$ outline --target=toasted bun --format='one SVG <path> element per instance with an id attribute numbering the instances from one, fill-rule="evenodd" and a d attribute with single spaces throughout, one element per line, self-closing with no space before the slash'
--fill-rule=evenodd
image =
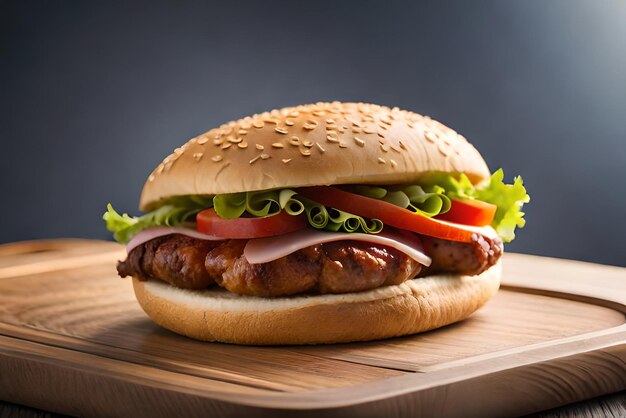
<path id="1" fill-rule="evenodd" d="M 499 286 L 501 273 L 501 264 L 497 264 L 480 275 L 476 276 L 441 275 L 410 280 L 400 285 L 388 286 L 364 292 L 334 295 L 302 296 L 278 298 L 262 298 L 236 295 L 221 289 L 197 291 L 183 290 L 158 281 L 142 281 L 133 278 L 135 294 L 141 306 L 152 320 L 163 327 L 175 332 L 195 339 L 230 343 L 256 345 L 293 344 L 321 344 L 372 340 L 412 334 L 433 329 L 465 319 L 495 294 Z"/>
<path id="2" fill-rule="evenodd" d="M 475 183 L 489 176 L 488 167 L 478 151 L 462 136 L 431 118 L 407 111 L 369 104 L 332 102 L 284 108 L 230 122 L 192 139 L 169 155 L 150 175 L 141 195 L 140 206 L 141 210 L 152 210 L 160 200 L 177 195 L 208 195 L 286 187 L 359 183 L 376 184 L 397 184 L 414 182 L 427 172 L 439 171 L 465 174 Z"/>

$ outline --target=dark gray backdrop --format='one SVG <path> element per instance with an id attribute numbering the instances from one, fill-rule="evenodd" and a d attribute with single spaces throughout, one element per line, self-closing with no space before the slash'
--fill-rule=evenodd
<path id="1" fill-rule="evenodd" d="M 366 101 L 405 108 L 430 115 L 461 132 L 480 149 L 492 169 L 504 167 L 508 178 L 521 173 L 533 198 L 527 209 L 528 224 L 507 250 L 626 265 L 626 49 L 626 3 L 622 1 L 419 2 L 325 1 L 308 2 L 120 2 L 2 1 L 0 8 L 0 141 L 0 242 L 49 237 L 109 237 L 100 218 L 108 201 L 120 210 L 136 212 L 138 196 L 147 174 L 163 157 L 187 139 L 225 121 L 272 108 L 322 100 Z"/>

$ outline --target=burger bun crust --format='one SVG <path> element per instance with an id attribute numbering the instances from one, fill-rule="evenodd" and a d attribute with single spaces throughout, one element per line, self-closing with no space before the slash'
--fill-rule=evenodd
<path id="1" fill-rule="evenodd" d="M 465 319 L 489 300 L 499 289 L 502 265 L 498 263 L 480 275 L 468 276 L 444 274 L 410 280 L 400 285 L 387 286 L 363 292 L 331 295 L 312 295 L 275 298 L 264 298 L 236 295 L 220 288 L 198 291 L 184 290 L 156 280 L 142 281 L 133 277 L 134 292 L 140 305 L 150 318 L 159 325 L 176 333 L 200 340 L 249 345 L 281 345 L 326 344 L 373 340 L 413 334 L 434 329 Z"/>
<path id="2" fill-rule="evenodd" d="M 289 107 L 247 117 L 227 123 L 191 139 L 164 159 L 150 175 L 144 186 L 140 201 L 140 209 L 148 211 L 158 206 L 163 200 L 180 195 L 210 195 L 282 188 L 343 184 L 414 184 L 425 174 L 433 172 L 464 173 L 475 183 L 490 177 L 489 169 L 479 152 L 460 134 L 427 116 L 404 110 L 363 103 L 347 103 L 333 102 Z"/>

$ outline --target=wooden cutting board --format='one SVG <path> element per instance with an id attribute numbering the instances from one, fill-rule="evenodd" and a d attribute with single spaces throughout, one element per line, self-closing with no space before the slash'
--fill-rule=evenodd
<path id="1" fill-rule="evenodd" d="M 159 328 L 146 317 L 133 298 L 130 281 L 117 278 L 114 261 L 124 257 L 124 250 L 115 243 L 81 240 L 53 240 L 0 245 L 0 399 L 66 414 L 84 416 L 241 416 L 249 414 L 268 416 L 497 416 L 526 414 L 625 389 L 626 385 L 626 269 L 517 254 L 505 255 L 503 287 L 495 298 L 466 321 L 424 334 L 374 342 L 325 346 L 249 347 L 193 341 Z"/>

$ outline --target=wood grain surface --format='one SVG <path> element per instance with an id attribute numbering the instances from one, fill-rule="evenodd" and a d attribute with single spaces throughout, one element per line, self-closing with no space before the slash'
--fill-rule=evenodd
<path id="1" fill-rule="evenodd" d="M 503 288 L 491 302 L 466 321 L 420 335 L 373 342 L 324 346 L 251 347 L 197 342 L 160 329 L 147 318 L 134 299 L 130 281 L 117 278 L 114 261 L 125 256 L 122 248 L 116 244 L 96 241 L 66 240 L 0 245 L 0 399 L 69 415 L 121 415 L 154 416 L 207 413 L 233 417 L 246 413 L 274 416 L 329 414 L 340 416 L 359 414 L 365 416 L 499 416 L 531 413 L 626 389 L 626 269 L 522 255 L 506 254 Z"/>

